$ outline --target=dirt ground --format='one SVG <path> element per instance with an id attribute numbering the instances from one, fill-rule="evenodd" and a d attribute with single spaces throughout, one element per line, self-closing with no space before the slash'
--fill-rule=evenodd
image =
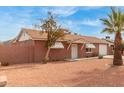
<path id="1" fill-rule="evenodd" d="M 46 64 L 39 64 L 41 63 L 33 64 L 25 64 L 11 65 L 7 67 L 0 67 L 0 75 L 6 75 L 8 80 L 7 86 L 14 87 L 32 87 L 30 86 L 36 87 L 40 86 L 47 87 L 56 87 L 54 86 L 63 87 L 87 87 L 87 86 L 91 87 L 95 87 L 95 86 L 99 87 L 118 86 L 124 86 L 124 66 L 116 67 L 112 66 L 112 59 L 89 59 L 85 60 L 72 62 L 66 62 L 68 61 L 62 62 L 54 62 Z"/>

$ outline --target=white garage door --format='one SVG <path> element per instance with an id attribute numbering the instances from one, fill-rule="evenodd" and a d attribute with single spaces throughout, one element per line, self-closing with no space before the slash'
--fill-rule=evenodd
<path id="1" fill-rule="evenodd" d="M 100 44 L 99 47 L 99 55 L 104 55 L 102 56 L 107 55 L 107 45 Z"/>
<path id="2" fill-rule="evenodd" d="M 78 50 L 77 44 L 72 44 L 71 49 L 71 57 L 72 59 L 76 59 L 78 56 L 78 52 L 77 48 Z"/>

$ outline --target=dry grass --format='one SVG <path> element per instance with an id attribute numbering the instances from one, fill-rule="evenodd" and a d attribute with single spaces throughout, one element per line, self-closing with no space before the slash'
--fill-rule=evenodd
<path id="1" fill-rule="evenodd" d="M 0 75 L 7 75 L 8 81 L 7 87 L 8 86 L 124 86 L 124 66 L 118 67 L 111 67 L 112 60 L 110 59 L 89 59 L 91 60 L 87 60 L 72 62 L 63 62 L 43 64 L 26 64 L 16 65 L 5 67 L 0 67 Z"/>

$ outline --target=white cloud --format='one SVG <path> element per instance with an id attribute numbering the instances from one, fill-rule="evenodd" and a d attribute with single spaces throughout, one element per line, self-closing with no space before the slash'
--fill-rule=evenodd
<path id="1" fill-rule="evenodd" d="M 97 9 L 102 8 L 104 7 L 92 6 L 84 6 L 86 7 L 82 6 L 81 7 L 77 6 L 61 6 L 63 7 L 59 6 L 61 7 L 55 6 L 57 7 L 46 7 L 42 8 L 42 14 L 44 11 L 45 15 L 48 11 L 52 11 L 54 14 L 65 17 L 70 16 L 76 13 L 77 11 L 82 10 L 87 10 L 85 11 L 90 10 L 93 9 L 91 10 L 95 9 L 93 10 Z"/>
<path id="2" fill-rule="evenodd" d="M 45 13 L 49 11 L 52 11 L 54 14 L 65 17 L 72 15 L 78 11 L 78 7 L 47 7 L 49 8 L 44 8 L 44 10 L 43 10 Z"/>
<path id="3" fill-rule="evenodd" d="M 98 19 L 94 20 L 87 19 L 83 20 L 79 23 L 83 25 L 94 26 L 100 26 L 101 24 L 100 20 Z"/>
<path id="4" fill-rule="evenodd" d="M 103 6 L 85 6 L 87 7 L 82 7 L 82 10 L 94 10 L 99 9 L 105 7 Z"/>
<path id="5" fill-rule="evenodd" d="M 77 12 L 78 9 L 75 7 L 65 7 L 61 8 L 55 8 L 57 9 L 53 11 L 55 12 L 53 13 L 65 16 L 69 16 L 72 15 Z"/>
<path id="6" fill-rule="evenodd" d="M 86 19 L 82 20 L 74 20 L 76 21 L 72 20 L 65 20 L 61 21 L 61 23 L 59 24 L 66 26 L 66 27 L 79 26 L 83 25 L 88 26 L 92 26 L 97 27 L 101 26 L 101 23 L 99 19 L 93 20 L 89 19 Z"/>
<path id="7" fill-rule="evenodd" d="M 85 19 L 83 20 L 74 20 L 76 21 L 72 20 L 63 20 L 59 21 L 59 24 L 64 28 L 68 29 L 70 31 L 80 33 L 84 33 L 85 35 L 85 31 L 82 31 L 83 26 L 85 30 L 86 25 L 88 29 L 94 28 L 98 29 L 101 28 L 102 25 L 99 19 L 95 19 L 93 20 L 89 19 Z"/>

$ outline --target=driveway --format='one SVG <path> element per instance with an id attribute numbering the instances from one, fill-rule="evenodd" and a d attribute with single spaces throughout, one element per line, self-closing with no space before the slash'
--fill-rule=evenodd
<path id="1" fill-rule="evenodd" d="M 73 86 L 77 87 L 88 86 L 124 86 L 124 68 L 123 66 L 119 67 L 111 67 L 112 61 L 112 59 L 92 59 L 88 60 L 83 60 L 71 62 L 64 61 L 66 62 L 61 61 L 57 62 L 53 62 L 46 64 L 28 64 L 14 65 L 6 67 L 0 67 L 0 75 L 6 75 L 8 80 L 8 82 L 7 86 L 15 87 L 22 86 L 20 87 L 24 86 L 27 87 L 32 86 L 36 87 L 41 86 L 45 87 L 45 86 L 49 87 L 48 86 L 56 87 L 54 86 L 64 87 L 68 86 L 69 87 Z"/>
<path id="2" fill-rule="evenodd" d="M 113 55 L 108 55 L 104 56 L 104 58 L 108 58 L 113 59 Z M 124 56 L 122 56 L 123 61 L 124 60 Z"/>

